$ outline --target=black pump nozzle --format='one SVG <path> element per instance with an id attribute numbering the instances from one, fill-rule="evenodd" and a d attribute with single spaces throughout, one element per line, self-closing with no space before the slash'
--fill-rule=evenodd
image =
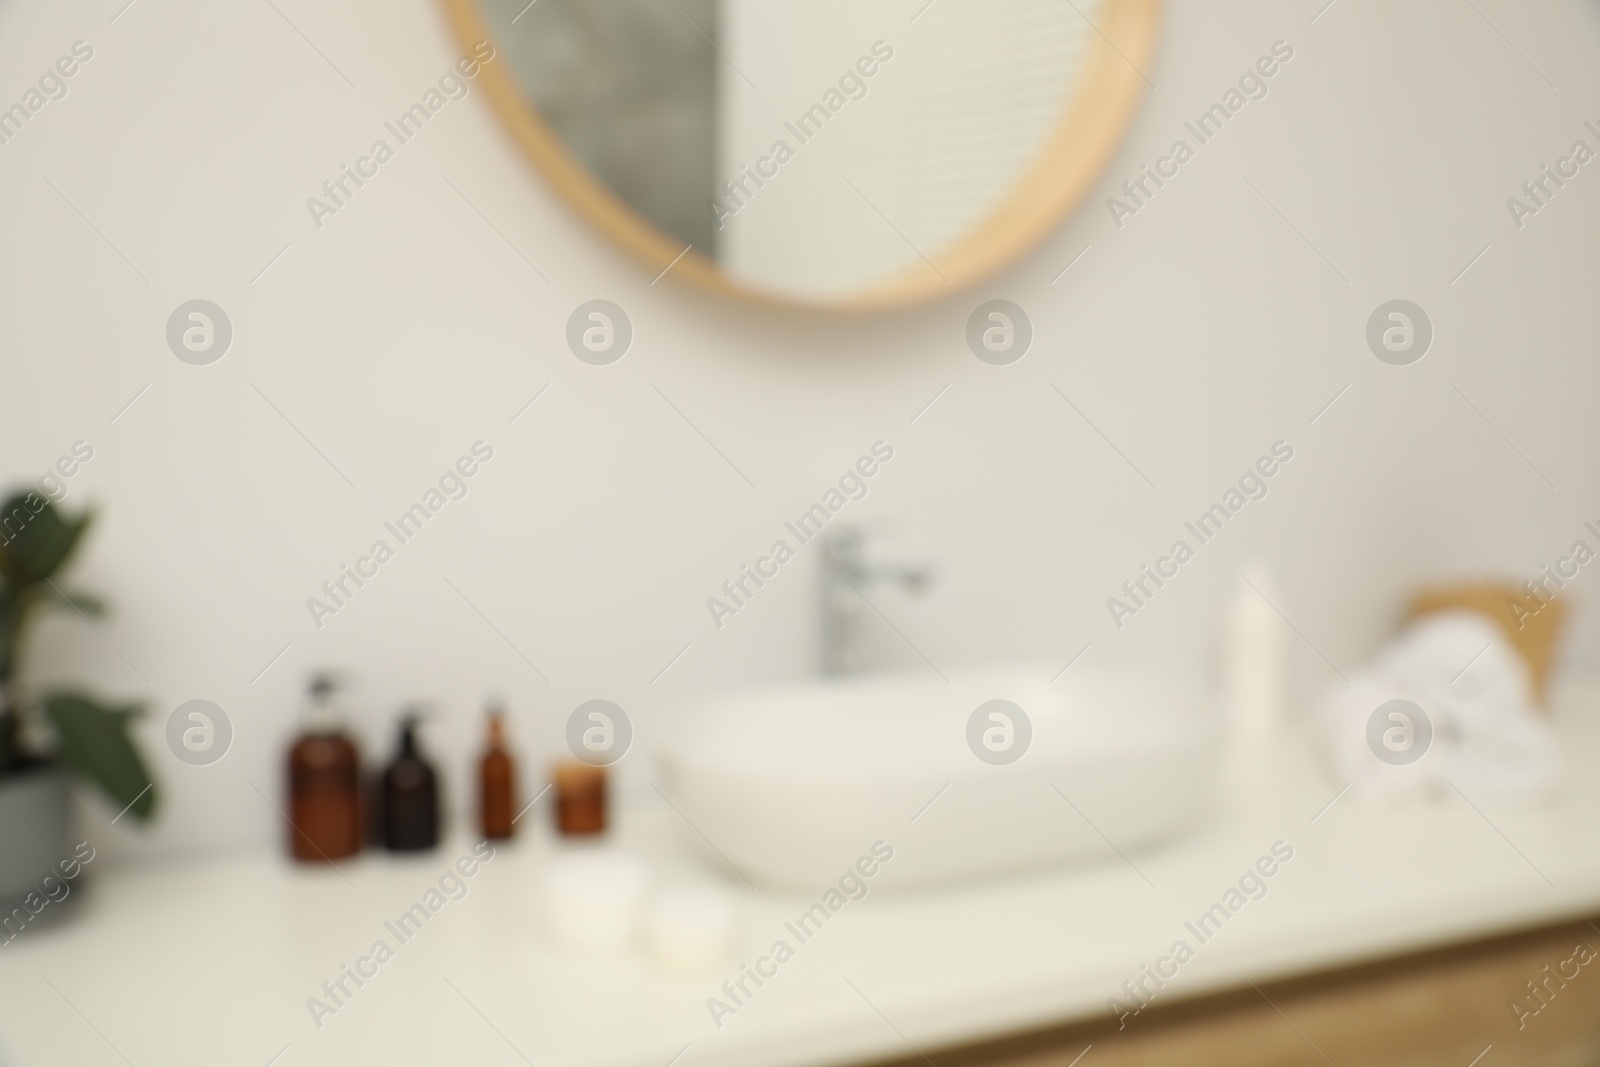
<path id="1" fill-rule="evenodd" d="M 399 722 L 399 745 L 398 758 L 420 758 L 419 729 L 427 719 L 428 706 L 423 704 L 412 704 L 403 709 Z"/>

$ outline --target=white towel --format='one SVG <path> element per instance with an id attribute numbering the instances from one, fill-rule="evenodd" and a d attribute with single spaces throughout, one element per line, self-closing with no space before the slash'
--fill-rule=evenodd
<path id="1" fill-rule="evenodd" d="M 1380 650 L 1371 662 L 1351 673 L 1348 684 L 1335 682 L 1320 704 L 1318 718 L 1337 775 L 1351 783 L 1351 795 L 1380 803 L 1436 798 L 1450 792 L 1452 783 L 1472 799 L 1533 803 L 1551 796 L 1560 785 L 1562 770 L 1556 740 L 1546 721 L 1535 712 L 1528 667 L 1495 624 L 1477 614 L 1465 611 L 1430 614 L 1416 620 Z M 1379 710 L 1393 700 L 1408 701 L 1422 712 L 1420 718 L 1402 704 Z"/>

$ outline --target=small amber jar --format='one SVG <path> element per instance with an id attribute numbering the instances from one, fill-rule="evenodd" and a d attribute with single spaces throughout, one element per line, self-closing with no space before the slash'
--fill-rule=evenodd
<path id="1" fill-rule="evenodd" d="M 554 772 L 555 804 L 557 828 L 562 835 L 591 835 L 601 833 L 607 828 L 607 768 L 579 762 L 564 762 L 557 765 Z"/>

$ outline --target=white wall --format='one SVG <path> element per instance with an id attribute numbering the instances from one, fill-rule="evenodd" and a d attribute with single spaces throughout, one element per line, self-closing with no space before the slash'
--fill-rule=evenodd
<path id="1" fill-rule="evenodd" d="M 81 438 L 95 448 L 67 503 L 94 502 L 103 517 L 76 576 L 118 606 L 103 635 L 65 618 L 38 633 L 40 674 L 143 700 L 167 809 L 157 828 L 93 831 L 170 850 L 276 837 L 279 763 L 306 670 L 327 663 L 352 672 L 364 729 L 387 750 L 387 718 L 402 699 L 440 701 L 431 743 L 459 788 L 485 690 L 508 693 L 530 765 L 544 763 L 572 706 L 605 695 L 633 712 L 646 748 L 669 701 L 806 674 L 814 663 L 812 557 L 804 555 L 718 632 L 703 602 L 877 438 L 897 453 L 850 517 L 884 522 L 883 550 L 939 564 L 940 584 L 919 602 L 884 592 L 879 605 L 935 664 L 1026 655 L 1133 669 L 1196 676 L 1209 670 L 1217 605 L 1243 557 L 1260 552 L 1278 568 L 1282 608 L 1330 660 L 1350 665 L 1389 633 L 1407 587 L 1421 580 L 1482 573 L 1533 574 L 1600 517 L 1595 419 L 1600 164 L 1592 164 L 1519 232 L 1504 200 L 1598 121 L 1600 34 L 1592 3 L 1483 0 L 1471 5 L 1340 0 L 1311 24 L 1322 3 L 1176 3 L 1145 109 L 1095 201 L 1028 259 L 985 287 L 919 311 L 868 318 L 808 318 L 730 305 L 652 278 L 584 228 L 525 166 L 479 95 L 451 104 L 319 232 L 304 201 L 426 89 L 458 53 L 433 2 L 278 3 L 326 60 L 269 5 L 149 0 L 60 4 L 0 5 L 0 100 L 9 103 L 78 38 L 95 57 L 0 155 L 0 313 L 6 325 L 0 452 L 8 479 L 31 478 Z M 1119 632 L 1104 601 L 1279 437 L 1297 450 L 1271 489 Z M 493 443 L 495 459 L 345 610 L 316 630 L 304 602 L 478 438 Z M 1295 58 L 1145 209 L 1116 229 L 1103 201 L 1280 38 Z M 235 721 L 235 748 L 216 766 L 191 769 L 166 754 L 160 727 L 177 702 L 214 699 Z M 1397 295 L 1422 303 L 1438 328 L 1432 353 L 1408 369 L 1379 364 L 1362 342 L 1371 309 Z M 1001 295 L 1029 309 L 1035 350 L 1008 369 L 981 364 L 966 350 L 962 329 L 976 302 Z M 578 362 L 563 347 L 566 316 L 593 296 L 625 305 L 637 329 L 628 357 L 605 369 Z M 172 308 L 197 296 L 227 308 L 237 333 L 227 358 L 207 368 L 179 363 L 162 338 Z M 1334 676 L 1317 654 L 1296 642 L 1294 670 L 1302 693 Z M 1596 660 L 1600 631 L 1584 620 L 1568 659 Z M 882 627 L 883 659 L 914 666 L 918 656 Z M 1584 604 L 1600 577 L 1584 572 L 1573 593 Z"/>

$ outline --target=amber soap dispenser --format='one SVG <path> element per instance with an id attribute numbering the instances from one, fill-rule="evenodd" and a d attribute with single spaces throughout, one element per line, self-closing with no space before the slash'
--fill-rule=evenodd
<path id="1" fill-rule="evenodd" d="M 485 839 L 505 839 L 513 836 L 516 813 L 516 765 L 506 746 L 504 726 L 504 708 L 492 703 L 488 711 L 488 733 L 487 746 L 479 764 L 480 796 L 480 826 Z"/>
<path id="2" fill-rule="evenodd" d="M 298 861 L 325 862 L 357 853 L 362 845 L 362 824 L 359 752 L 346 730 L 346 717 L 336 697 L 336 684 L 329 674 L 316 674 L 311 680 L 301 733 L 289 749 L 287 764 L 289 793 L 289 838 L 291 855 Z"/>

